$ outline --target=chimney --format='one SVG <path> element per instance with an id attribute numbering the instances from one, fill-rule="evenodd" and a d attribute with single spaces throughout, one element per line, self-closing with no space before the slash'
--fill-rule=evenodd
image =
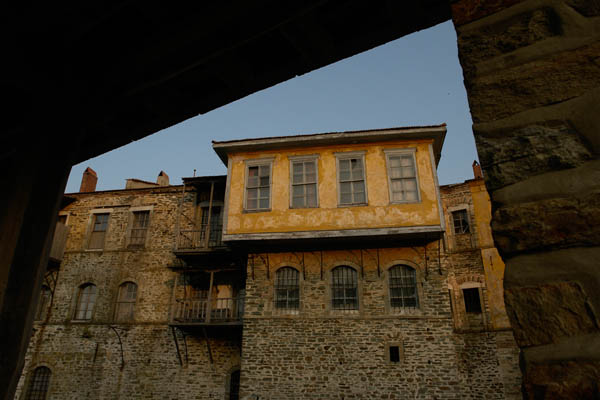
<path id="1" fill-rule="evenodd" d="M 96 185 L 98 180 L 96 172 L 89 167 L 87 167 L 83 174 L 80 188 L 80 192 L 94 192 L 96 189 Z"/>
<path id="2" fill-rule="evenodd" d="M 474 159 L 472 166 L 475 180 L 476 179 L 482 179 L 483 177 L 483 175 L 481 167 L 479 163 L 475 160 Z"/>
<path id="3" fill-rule="evenodd" d="M 169 186 L 169 178 L 167 174 L 163 171 L 160 171 L 159 175 L 158 175 L 156 183 L 160 186 Z"/>

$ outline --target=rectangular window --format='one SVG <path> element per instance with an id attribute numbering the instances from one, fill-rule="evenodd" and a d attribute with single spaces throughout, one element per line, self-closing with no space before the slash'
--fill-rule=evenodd
<path id="1" fill-rule="evenodd" d="M 339 205 L 359 205 L 367 203 L 367 197 L 365 181 L 364 158 L 362 155 L 358 156 L 346 156 L 338 156 L 338 169 L 339 191 Z"/>
<path id="2" fill-rule="evenodd" d="M 452 215 L 454 230 L 454 234 L 463 234 L 470 233 L 470 228 L 468 219 L 467 210 L 463 209 L 464 210 L 452 211 Z"/>
<path id="3" fill-rule="evenodd" d="M 389 358 L 390 362 L 395 363 L 399 363 L 401 359 L 399 346 L 389 346 Z"/>
<path id="4" fill-rule="evenodd" d="M 144 247 L 146 239 L 149 222 L 150 211 L 138 211 L 133 213 L 133 221 L 130 238 L 129 247 Z"/>
<path id="5" fill-rule="evenodd" d="M 106 232 L 108 223 L 109 216 L 108 212 L 103 214 L 94 214 L 94 217 L 92 231 L 90 237 L 88 249 L 103 249 L 104 245 L 105 237 Z"/>
<path id="6" fill-rule="evenodd" d="M 291 163 L 292 178 L 291 189 L 291 194 L 292 198 L 291 203 L 292 208 L 300 208 L 317 207 L 317 162 L 315 158 L 310 160 L 292 160 Z"/>
<path id="7" fill-rule="evenodd" d="M 247 165 L 246 196 L 246 203 L 245 210 L 250 211 L 270 210 L 271 176 L 271 164 L 269 163 L 262 164 Z"/>
<path id="8" fill-rule="evenodd" d="M 416 166 L 413 150 L 405 150 L 393 151 L 386 151 L 390 199 L 392 203 L 419 202 L 419 193 Z"/>
<path id="9" fill-rule="evenodd" d="M 463 289 L 463 294 L 466 312 L 469 313 L 481 313 L 482 311 L 479 292 L 479 288 L 471 288 Z"/>

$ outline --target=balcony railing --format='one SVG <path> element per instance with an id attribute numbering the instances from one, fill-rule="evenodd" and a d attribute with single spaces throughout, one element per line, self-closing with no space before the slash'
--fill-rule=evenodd
<path id="1" fill-rule="evenodd" d="M 222 225 L 213 225 L 209 227 L 207 224 L 201 224 L 200 229 L 188 230 L 180 230 L 177 244 L 179 249 L 208 249 L 221 247 L 223 246 L 222 239 Z"/>
<path id="2" fill-rule="evenodd" d="M 56 225 L 54 236 L 50 253 L 50 258 L 59 262 L 62 261 L 64 254 L 67 237 L 69 231 L 69 227 L 64 224 L 59 222 Z"/>
<path id="3" fill-rule="evenodd" d="M 241 322 L 244 311 L 244 297 L 235 297 L 233 298 L 199 299 L 177 299 L 175 305 L 173 322 L 180 324 L 213 324 L 237 322 Z"/>

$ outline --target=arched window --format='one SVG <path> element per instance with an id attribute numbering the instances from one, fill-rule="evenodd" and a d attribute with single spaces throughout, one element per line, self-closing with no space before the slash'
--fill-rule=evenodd
<path id="1" fill-rule="evenodd" d="M 332 270 L 332 309 L 337 310 L 358 310 L 359 306 L 358 297 L 357 271 L 353 268 L 348 266 L 338 266 Z"/>
<path id="2" fill-rule="evenodd" d="M 299 310 L 299 271 L 290 267 L 284 267 L 277 270 L 275 282 L 275 308 L 282 310 Z"/>
<path id="3" fill-rule="evenodd" d="M 44 321 L 47 316 L 50 304 L 52 294 L 50 289 L 47 285 L 43 285 L 41 291 L 37 310 L 35 316 L 35 321 Z"/>
<path id="4" fill-rule="evenodd" d="M 80 286 L 78 295 L 77 304 L 75 315 L 75 320 L 91 320 L 94 307 L 96 299 L 97 289 L 95 285 L 90 283 Z"/>
<path id="5" fill-rule="evenodd" d="M 417 285 L 416 274 L 415 269 L 405 265 L 395 265 L 388 270 L 389 280 L 389 289 L 390 305 L 393 310 L 395 309 L 418 308 L 419 304 Z"/>
<path id="6" fill-rule="evenodd" d="M 35 369 L 32 374 L 30 380 L 26 393 L 25 400 L 42 400 L 46 399 L 50 380 L 51 372 L 49 368 L 43 366 Z"/>
<path id="7" fill-rule="evenodd" d="M 136 300 L 137 292 L 137 285 L 132 282 L 126 282 L 121 284 L 119 288 L 118 298 L 115 310 L 115 321 L 120 322 L 130 322 L 134 320 L 134 312 Z"/>

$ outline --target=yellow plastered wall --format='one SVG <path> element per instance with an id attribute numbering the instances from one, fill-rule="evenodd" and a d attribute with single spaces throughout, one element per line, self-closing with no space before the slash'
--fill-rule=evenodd
<path id="1" fill-rule="evenodd" d="M 481 254 L 483 262 L 489 299 L 490 319 L 494 329 L 505 329 L 510 328 L 510 323 L 506 311 L 504 300 L 503 281 L 505 265 L 494 245 L 491 229 L 491 202 L 483 180 L 479 179 L 470 182 L 470 188 L 472 194 L 475 218 L 475 222 L 477 226 L 478 243 L 481 249 Z"/>
<path id="2" fill-rule="evenodd" d="M 285 150 L 229 154 L 229 193 L 227 218 L 225 234 L 274 233 L 309 231 L 422 226 L 440 225 L 440 221 L 435 177 L 430 156 L 430 139 L 421 141 L 395 141 L 370 144 L 331 146 Z M 417 148 L 415 153 L 420 191 L 420 202 L 408 204 L 390 204 L 388 186 L 388 181 L 384 149 L 403 149 L 406 148 Z M 365 165 L 368 201 L 368 206 L 350 206 L 338 207 L 336 152 L 365 151 Z M 290 209 L 290 156 L 314 155 L 318 154 L 318 208 Z M 246 213 L 243 209 L 246 167 L 245 161 L 263 158 L 274 158 L 272 173 L 271 211 Z"/>

